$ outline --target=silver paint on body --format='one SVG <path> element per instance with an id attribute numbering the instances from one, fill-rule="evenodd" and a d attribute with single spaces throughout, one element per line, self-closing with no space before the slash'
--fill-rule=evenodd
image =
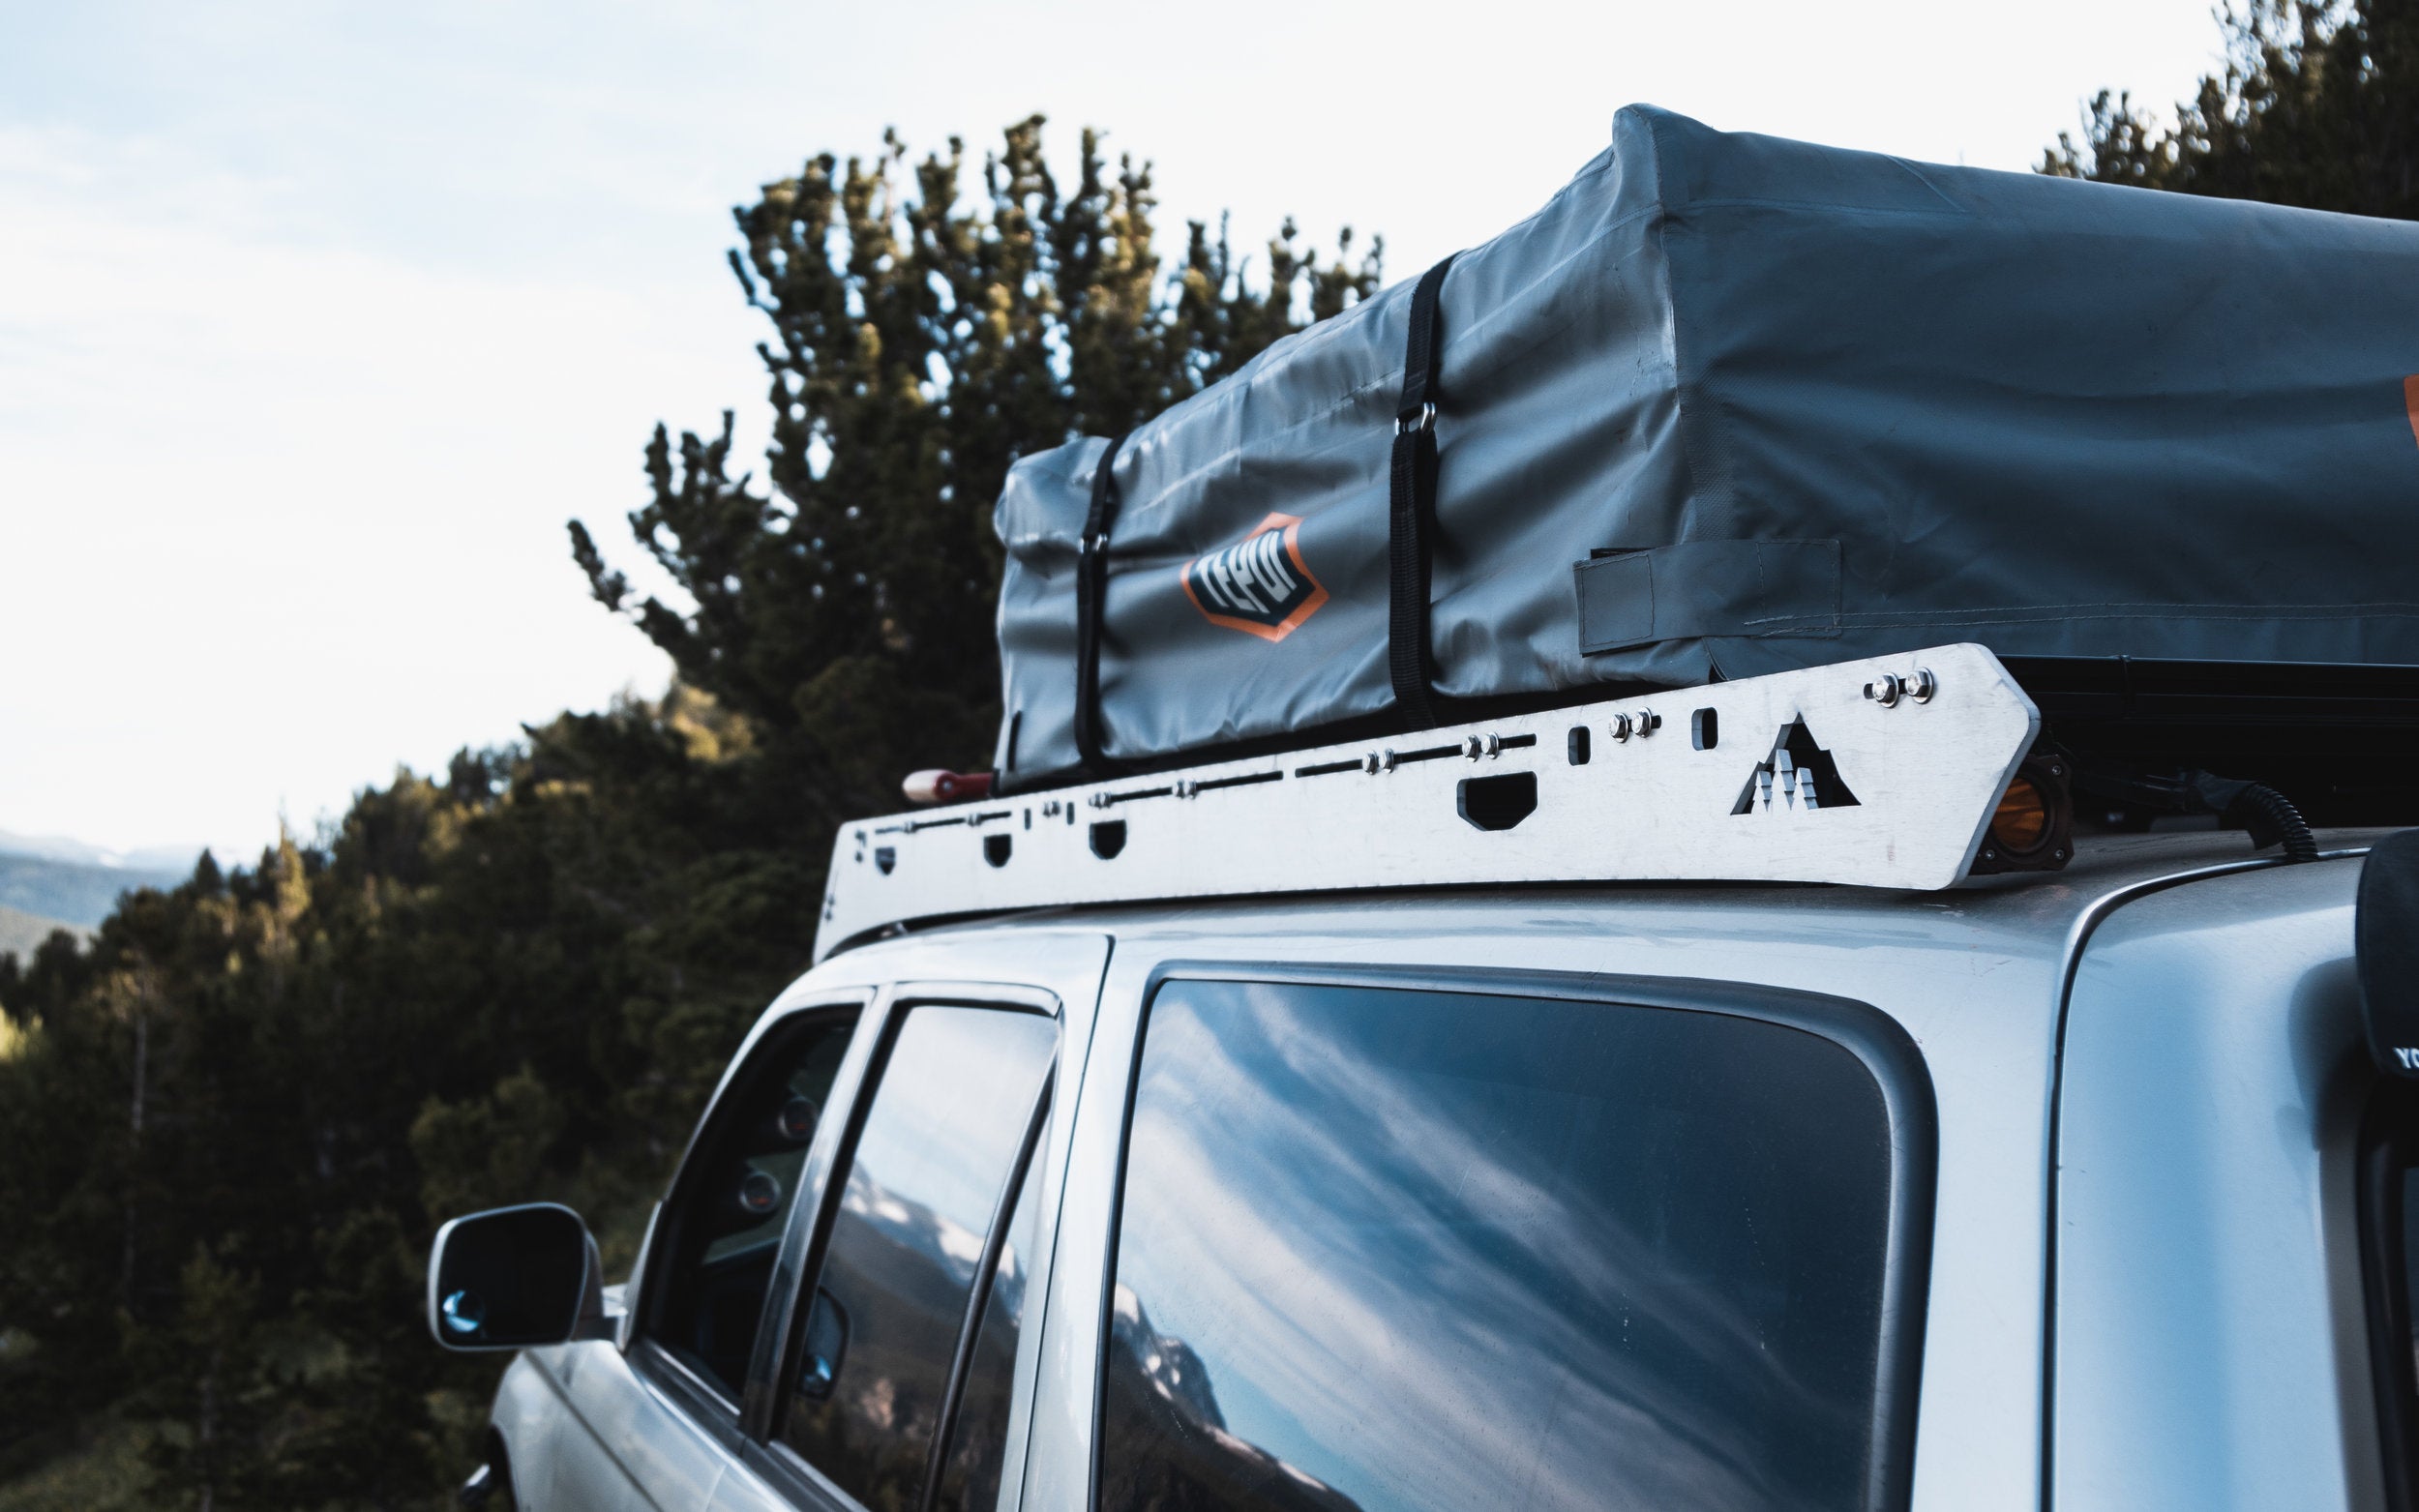
<path id="1" fill-rule="evenodd" d="M 1942 891 L 1801 886 L 1504 888 L 1089 908 L 942 928 L 834 955 L 783 993 L 749 1041 L 785 1014 L 852 997 L 873 1006 L 938 988 L 979 994 L 985 982 L 1055 998 L 1064 1023 L 1059 1090 L 1034 1172 L 1043 1184 L 1033 1303 L 1015 1362 L 1015 1412 L 1000 1512 L 1088 1507 L 1120 1140 L 1148 982 L 1172 961 L 1197 971 L 1431 969 L 1443 975 L 1575 972 L 1797 989 L 1861 1000 L 1899 1023 L 1920 1048 L 1938 1104 L 1939 1168 L 1910 1505 L 1917 1509 L 2368 1507 L 2377 1504 L 2358 1269 L 2349 1239 L 2348 1133 L 2366 1085 L 2345 982 L 2356 861 L 2252 865 L 2239 834 L 2093 839 L 2066 873 L 1984 878 Z M 509 1373 L 494 1414 L 533 1507 L 563 1505 L 539 1487 L 583 1486 L 579 1503 L 765 1512 L 796 1504 L 604 1343 L 535 1351 Z M 793 1228 L 805 1229 L 832 1173 L 821 1134 Z M 784 1277 L 794 1277 L 803 1250 L 786 1241 Z M 841 1082 L 861 1085 L 860 1043 Z"/>

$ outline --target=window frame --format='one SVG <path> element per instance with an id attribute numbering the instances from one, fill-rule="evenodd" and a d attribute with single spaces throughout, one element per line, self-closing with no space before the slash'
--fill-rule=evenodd
<path id="1" fill-rule="evenodd" d="M 1017 1180 L 1032 1179 L 1048 1147 L 1053 1123 L 1070 1114 L 1065 1090 L 1067 1016 L 1057 993 L 1013 983 L 919 979 L 889 984 L 871 993 L 834 1086 L 825 1123 L 819 1127 L 776 1258 L 764 1319 L 760 1326 L 735 1444 L 746 1466 L 792 1503 L 832 1512 L 864 1512 L 863 1505 L 778 1438 L 784 1384 L 800 1362 L 810 1309 L 799 1304 L 820 1282 L 830 1236 L 863 1124 L 880 1090 L 891 1050 L 909 1011 L 918 1006 L 952 1006 L 1034 1015 L 1051 1020 L 1057 1039 L 1043 1085 L 1039 1134 L 1021 1152 Z M 1043 1210 L 1036 1215 L 1035 1252 L 1053 1253 L 1057 1213 Z M 953 1419 L 963 1385 L 953 1358 L 947 1414 Z M 845 1108 L 845 1119 L 830 1119 L 830 1111 Z M 1024 1410 L 1031 1410 L 1030 1382 L 1028 1388 Z M 1022 1473 L 1012 1465 L 1002 1474 Z"/>
<path id="2" fill-rule="evenodd" d="M 1100 1510 L 1106 1385 L 1132 1122 L 1152 1008 L 1161 988 L 1173 981 L 1461 993 L 1715 1014 L 1797 1029 L 1829 1041 L 1855 1055 L 1881 1091 L 1892 1145 L 1888 1245 L 1885 1253 L 1870 1461 L 1875 1469 L 1865 1497 L 1868 1512 L 1903 1512 L 1910 1502 L 1939 1165 L 1937 1102 L 1926 1064 L 1915 1040 L 1896 1019 L 1866 1001 L 1803 990 L 1720 980 L 1503 968 L 1182 959 L 1157 963 L 1143 983 L 1130 1061 L 1125 1068 L 1104 1251 L 1098 1346 L 1091 1364 L 1088 1509 Z"/>
<path id="3" fill-rule="evenodd" d="M 666 1275 L 679 1252 L 679 1228 L 703 1177 L 704 1155 L 731 1117 L 732 1094 L 768 1040 L 788 1033 L 806 1020 L 852 1018 L 855 1025 L 832 1090 L 831 1105 L 841 1104 L 856 1049 L 878 994 L 868 989 L 816 994 L 761 1021 L 732 1055 L 691 1134 L 645 1235 L 626 1304 L 629 1319 L 624 1351 L 633 1368 L 728 1448 L 736 1449 L 744 1438 L 744 1404 L 688 1365 L 654 1337 L 665 1301 Z M 812 1189 L 802 1177 L 812 1171 L 814 1146 L 821 1144 L 832 1108 L 828 1107 L 809 1147 L 809 1159 L 791 1205 L 792 1214 L 807 1201 Z M 777 1253 L 775 1271 L 767 1287 L 767 1309 L 782 1286 Z M 769 1315 L 760 1314 L 757 1338 L 760 1348 Z"/>

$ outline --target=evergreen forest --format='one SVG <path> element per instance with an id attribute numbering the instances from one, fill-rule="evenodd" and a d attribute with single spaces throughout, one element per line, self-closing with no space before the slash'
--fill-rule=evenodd
<path id="1" fill-rule="evenodd" d="M 1382 244 L 1308 248 L 1290 222 L 1246 254 L 1204 223 L 1161 244 L 1149 164 L 1107 156 L 1090 131 L 1054 172 L 1039 116 L 1010 126 L 991 150 L 915 153 L 894 136 L 861 157 L 818 156 L 734 212 L 736 293 L 759 312 L 771 441 L 760 470 L 733 457 L 733 419 L 644 439 L 645 495 L 624 542 L 567 532 L 601 612 L 621 615 L 671 658 L 675 678 L 660 697 L 531 723 L 523 739 L 360 792 L 340 819 L 234 867 L 207 856 L 179 886 L 127 894 L 88 946 L 60 934 L 0 972 L 0 1508 L 437 1509 L 472 1465 L 499 1363 L 443 1356 L 421 1319 L 426 1245 L 446 1216 L 509 1201 L 562 1200 L 585 1215 L 617 1280 L 708 1092 L 754 1016 L 807 963 L 834 825 L 899 806 L 899 777 L 919 766 L 986 767 L 999 703 L 991 613 L 1001 560 L 990 510 L 1011 461 L 1079 434 L 1124 430 L 1233 371 L 1271 341 L 1379 288 Z M 2222 18 L 2229 62 L 2164 124 L 2123 93 L 2102 94 L 2040 170 L 2156 189 L 2419 220 L 2419 0 L 2255 0 Z M 677 593 L 643 595 L 623 570 L 637 551 Z"/>

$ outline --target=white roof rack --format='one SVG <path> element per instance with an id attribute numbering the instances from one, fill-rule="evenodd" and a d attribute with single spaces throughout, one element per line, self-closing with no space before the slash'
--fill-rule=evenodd
<path id="1" fill-rule="evenodd" d="M 1664 693 L 872 819 L 844 827 L 832 858 L 815 955 L 893 925 L 1015 909 L 1208 897 L 1434 885 L 1688 879 L 1833 882 L 1913 889 L 1943 889 L 1965 876 L 1998 799 L 2035 740 L 2038 710 L 1986 647 L 1962 644 Z"/>

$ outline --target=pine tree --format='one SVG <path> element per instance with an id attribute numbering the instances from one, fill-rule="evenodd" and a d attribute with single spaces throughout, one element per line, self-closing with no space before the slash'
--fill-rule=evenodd
<path id="1" fill-rule="evenodd" d="M 999 563 L 988 508 L 1012 459 L 1082 431 L 1128 427 L 1231 371 L 1276 337 L 1374 291 L 1378 257 L 1322 263 L 1283 228 L 1255 282 L 1223 237 L 1194 225 L 1179 268 L 1158 262 L 1148 166 L 1107 164 L 1090 133 L 1070 193 L 1052 178 L 1036 119 L 1012 128 L 962 205 L 963 149 L 911 163 L 896 139 L 861 163 L 821 157 L 738 212 L 741 285 L 773 328 L 762 349 L 775 414 L 764 486 L 732 469 L 731 434 L 656 436 L 644 457 L 652 496 L 631 523 L 687 598 L 679 608 L 633 595 L 583 530 L 573 545 L 597 592 L 672 653 L 678 678 L 665 696 L 535 724 L 512 747 L 458 753 L 439 778 L 400 772 L 315 838 L 289 837 L 246 867 L 204 857 L 184 886 L 131 894 L 83 951 L 64 937 L 0 964 L 0 1483 L 112 1412 L 149 1434 L 153 1505 L 346 1509 L 438 1505 L 472 1455 L 500 1366 L 440 1353 L 418 1318 L 429 1236 L 461 1207 L 551 1198 L 581 1209 L 618 1273 L 720 1071 L 763 1003 L 808 963 L 833 817 L 891 803 L 908 765 L 983 759 L 997 693 L 989 608 Z"/>
<path id="2" fill-rule="evenodd" d="M 962 142 L 913 163 L 895 134 L 871 159 L 818 158 L 733 214 L 744 244 L 730 258 L 745 296 L 773 328 L 758 349 L 770 380 L 771 436 L 764 489 L 732 473 L 732 417 L 711 436 L 657 430 L 646 457 L 653 499 L 629 519 L 639 541 L 694 605 L 678 611 L 653 597 L 639 603 L 581 524 L 571 524 L 574 552 L 602 603 L 628 613 L 672 658 L 682 680 L 756 726 L 799 787 L 787 834 L 817 848 L 838 819 L 897 803 L 897 780 L 915 766 L 987 766 L 999 697 L 992 614 L 1001 559 L 989 512 L 1013 460 L 1077 436 L 1125 430 L 1233 371 L 1275 339 L 1376 291 L 1383 247 L 1352 264 L 1349 229 L 1331 265 L 1298 248 L 1292 222 L 1269 244 L 1267 279 L 1255 287 L 1224 236 L 1192 224 L 1181 268 L 1164 273 L 1155 249 L 1150 167 L 1124 157 L 1111 172 L 1097 132 L 1085 132 L 1071 192 L 1052 173 L 1038 115 L 1012 127 L 981 165 L 977 197 L 963 199 L 970 163 Z"/>
<path id="3" fill-rule="evenodd" d="M 2221 16 L 2229 59 L 2222 74 L 2204 78 L 2195 100 L 2178 104 L 2176 125 L 2163 129 L 2127 95 L 2102 91 L 2090 104 L 2082 142 L 2064 133 L 2040 165 L 2043 172 L 2165 190 L 2399 219 L 2419 219 L 2419 0 L 2251 0 L 2247 9 L 2229 9 Z"/>

